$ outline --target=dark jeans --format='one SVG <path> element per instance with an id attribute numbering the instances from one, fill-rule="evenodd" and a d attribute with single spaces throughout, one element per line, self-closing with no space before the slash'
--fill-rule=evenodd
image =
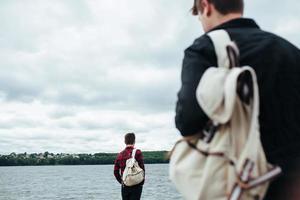
<path id="1" fill-rule="evenodd" d="M 122 186 L 121 192 L 122 194 L 122 200 L 140 200 L 141 198 L 142 191 L 143 187 L 142 185 L 135 185 L 137 186 L 132 186 L 130 187 L 126 186 Z"/>

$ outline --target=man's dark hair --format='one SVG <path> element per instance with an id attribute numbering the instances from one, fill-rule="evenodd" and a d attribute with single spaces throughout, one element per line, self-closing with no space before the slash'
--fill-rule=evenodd
<path id="1" fill-rule="evenodd" d="M 213 4 L 217 11 L 224 15 L 231 13 L 242 13 L 244 9 L 244 1 L 242 0 L 206 0 L 210 3 Z M 202 12 L 203 12 L 203 8 L 201 6 L 201 1 L 203 0 L 194 0 L 194 4 L 191 10 L 193 15 L 198 15 L 199 11 Z"/>
<path id="2" fill-rule="evenodd" d="M 127 133 L 125 136 L 125 144 L 127 145 L 131 145 L 135 143 L 135 134 L 133 133 Z"/>

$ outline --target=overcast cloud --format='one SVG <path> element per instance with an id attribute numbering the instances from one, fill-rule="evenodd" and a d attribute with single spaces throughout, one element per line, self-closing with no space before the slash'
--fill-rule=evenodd
<path id="1" fill-rule="evenodd" d="M 118 1 L 96 0 L 68 0 L 36 1 L 9 0 L 0 2 L 0 126 L 0 154 L 15 152 L 65 152 L 69 153 L 84 152 L 116 152 L 123 148 L 123 135 L 127 132 L 135 132 L 137 136 L 137 147 L 146 150 L 169 150 L 180 135 L 174 127 L 174 110 L 177 92 L 180 85 L 180 75 L 183 50 L 192 43 L 194 39 L 203 33 L 197 18 L 191 16 L 188 11 L 193 1 L 181 0 L 175 2 L 170 0 L 128 0 Z M 254 17 L 263 29 L 274 32 L 300 46 L 300 16 L 298 11 L 300 4 L 299 0 L 289 0 L 277 5 L 272 1 L 246 0 L 246 16 Z"/>

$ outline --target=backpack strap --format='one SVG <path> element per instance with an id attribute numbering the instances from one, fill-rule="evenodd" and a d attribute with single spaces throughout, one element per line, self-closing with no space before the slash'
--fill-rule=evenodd
<path id="1" fill-rule="evenodd" d="M 209 36 L 213 43 L 214 47 L 218 62 L 218 66 L 216 67 L 224 67 L 229 68 L 230 63 L 228 57 L 226 47 L 232 43 L 229 34 L 224 30 L 217 30 L 215 31 L 209 32 L 207 35 Z"/>
<path id="2" fill-rule="evenodd" d="M 132 154 L 131 158 L 134 158 L 135 160 L 136 150 L 138 150 L 134 148 L 132 152 Z"/>
<path id="3" fill-rule="evenodd" d="M 218 30 L 210 32 L 207 35 L 209 36 L 213 43 L 216 55 L 218 62 L 218 66 L 216 67 L 224 67 L 229 69 L 230 67 L 234 67 L 238 66 L 238 58 L 239 52 L 237 47 L 235 43 L 231 40 L 229 35 L 227 31 L 225 30 Z"/>

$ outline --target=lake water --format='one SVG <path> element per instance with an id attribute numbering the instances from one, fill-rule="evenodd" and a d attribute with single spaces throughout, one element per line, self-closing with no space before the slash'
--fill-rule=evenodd
<path id="1" fill-rule="evenodd" d="M 62 200 L 116 200 L 121 199 L 120 192 L 120 186 L 115 179 L 113 175 L 113 165 L 95 165 L 89 166 L 83 165 L 85 166 L 33 166 L 11 167 L 0 167 L 0 200 Z M 171 183 L 168 178 L 168 164 L 154 164 L 152 165 L 145 165 L 146 169 L 146 180 L 142 195 L 142 200 L 172 200 L 181 199 L 179 194 Z"/>

